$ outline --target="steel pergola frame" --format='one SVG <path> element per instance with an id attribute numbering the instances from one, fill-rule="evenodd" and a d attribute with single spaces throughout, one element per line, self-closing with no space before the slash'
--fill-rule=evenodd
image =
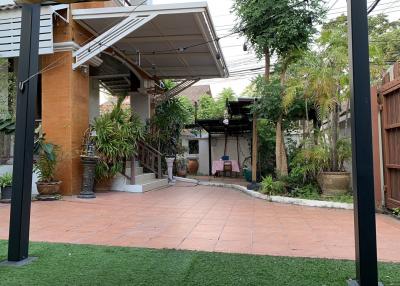
<path id="1" fill-rule="evenodd" d="M 348 281 L 349 285 L 374 286 L 378 285 L 376 230 L 374 197 L 371 112 L 370 97 L 369 53 L 368 48 L 368 27 L 367 0 L 348 0 L 349 50 L 350 57 L 352 128 L 353 188 L 355 196 L 354 205 L 355 230 L 357 278 L 353 281 Z M 17 106 L 17 118 L 14 163 L 13 191 L 10 221 L 9 250 L 8 261 L 20 262 L 28 258 L 32 175 L 34 124 L 34 104 L 37 93 L 37 76 L 31 76 L 37 74 L 38 68 L 38 56 L 40 9 L 40 4 L 24 4 L 23 8 L 20 59 L 18 83 L 25 82 L 24 86 L 18 85 Z"/>

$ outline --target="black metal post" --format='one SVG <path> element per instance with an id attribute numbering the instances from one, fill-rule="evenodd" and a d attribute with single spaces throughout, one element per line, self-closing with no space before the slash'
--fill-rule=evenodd
<path id="1" fill-rule="evenodd" d="M 212 176 L 212 145 L 211 147 L 212 137 L 210 131 L 208 135 L 209 136 L 208 139 L 208 147 L 209 155 L 208 153 L 209 161 L 209 176 Z"/>
<path id="2" fill-rule="evenodd" d="M 37 84 L 38 60 L 40 17 L 40 4 L 29 5 L 27 4 L 22 6 L 22 15 L 19 66 L 18 72 L 17 93 L 16 129 L 14 155 L 13 176 L 13 190 L 11 206 L 9 239 L 8 260 L 14 262 L 21 261 L 28 258 L 31 197 L 32 179 L 35 111 L 35 102 L 37 94 Z"/>
<path id="3" fill-rule="evenodd" d="M 351 87 L 352 153 L 353 182 L 354 200 L 354 217 L 357 281 L 350 281 L 349 285 L 374 286 L 378 285 L 377 254 L 374 187 L 372 135 L 369 59 L 368 27 L 367 0 L 348 0 L 348 18 L 349 40 L 350 71 Z"/>

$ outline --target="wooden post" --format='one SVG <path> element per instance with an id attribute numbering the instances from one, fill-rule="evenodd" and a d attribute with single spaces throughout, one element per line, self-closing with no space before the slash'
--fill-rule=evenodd
<path id="1" fill-rule="evenodd" d="M 253 184 L 257 182 L 257 165 L 258 157 L 257 159 L 258 151 L 258 143 L 257 124 L 257 118 L 255 114 L 253 116 L 252 144 L 252 161 L 251 159 L 252 165 L 252 182 Z"/>
<path id="2" fill-rule="evenodd" d="M 132 156 L 131 161 L 131 166 L 130 179 L 130 183 L 131 185 L 135 185 L 136 181 L 135 183 L 136 171 L 136 157 L 134 156 Z"/>

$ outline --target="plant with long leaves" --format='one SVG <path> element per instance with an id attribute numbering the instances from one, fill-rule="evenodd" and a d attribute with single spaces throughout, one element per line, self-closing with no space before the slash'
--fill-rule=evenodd
<path id="1" fill-rule="evenodd" d="M 143 136 L 144 127 L 139 117 L 130 111 L 122 108 L 122 103 L 125 97 L 121 96 L 111 112 L 102 115 L 95 119 L 93 127 L 96 132 L 96 135 L 93 139 L 99 157 L 99 161 L 96 167 L 96 179 L 100 180 L 112 178 L 118 173 L 123 172 L 125 161 L 130 159 L 137 154 L 137 142 L 144 137 Z"/>
<path id="2" fill-rule="evenodd" d="M 181 99 L 174 97 L 157 106 L 155 113 L 149 123 L 147 135 L 147 141 L 163 154 L 167 156 L 175 156 L 183 151 L 182 147 L 180 143 L 181 133 L 184 128 L 190 121 L 190 113 L 188 109 L 186 109 L 184 104 Z"/>
<path id="3" fill-rule="evenodd" d="M 15 131 L 15 122 L 12 118 L 8 117 L 7 117 L 3 119 L 0 119 L 0 133 L 3 133 L 9 135 L 14 133 Z"/>
<path id="4" fill-rule="evenodd" d="M 56 170 L 59 148 L 57 145 L 51 143 L 46 141 L 44 132 L 38 131 L 38 136 L 35 140 L 34 147 L 34 153 L 37 159 L 36 158 L 34 166 L 34 170 L 38 175 L 39 181 L 47 183 L 54 182 L 55 180 L 54 178 Z"/>

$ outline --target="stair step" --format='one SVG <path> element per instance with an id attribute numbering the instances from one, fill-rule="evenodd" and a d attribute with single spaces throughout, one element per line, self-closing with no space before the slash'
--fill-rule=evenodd
<path id="1" fill-rule="evenodd" d="M 141 167 L 140 162 L 136 160 L 135 163 L 136 167 Z M 127 161 L 126 164 L 127 167 L 130 167 L 131 165 L 131 161 Z"/>
<path id="2" fill-rule="evenodd" d="M 145 192 L 161 188 L 169 186 L 168 185 L 168 179 L 156 179 L 152 181 L 150 181 L 142 185 L 142 191 Z"/>
<path id="3" fill-rule="evenodd" d="M 139 175 L 135 176 L 135 184 L 140 185 L 141 185 L 154 180 L 156 177 L 154 173 L 146 173 Z"/>
<path id="4" fill-rule="evenodd" d="M 136 173 L 134 174 L 139 175 L 140 175 L 144 173 L 143 167 L 136 167 Z M 131 173 L 131 168 L 126 168 L 126 172 L 125 174 L 130 177 Z"/>

